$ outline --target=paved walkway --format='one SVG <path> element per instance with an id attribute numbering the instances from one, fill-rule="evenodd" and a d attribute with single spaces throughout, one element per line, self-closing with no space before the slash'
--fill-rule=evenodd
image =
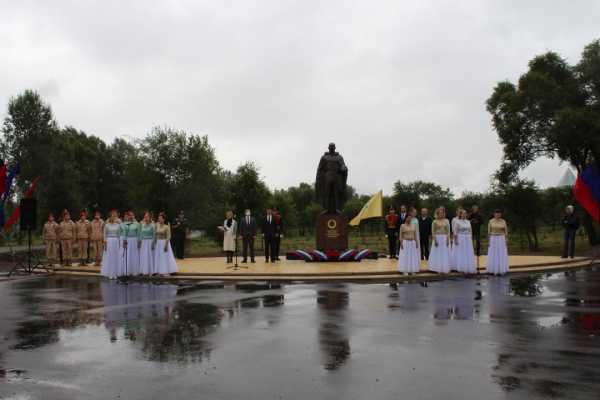
<path id="1" fill-rule="evenodd" d="M 239 269 L 233 269 L 231 264 L 226 264 L 224 258 L 192 258 L 178 261 L 178 272 L 168 279 L 231 280 L 235 281 L 252 280 L 287 281 L 294 280 L 306 281 L 325 280 L 355 280 L 426 279 L 440 279 L 460 275 L 455 273 L 445 275 L 428 272 L 426 262 L 422 263 L 420 273 L 409 276 L 403 275 L 396 270 L 396 261 L 387 259 L 367 260 L 360 262 L 349 262 L 309 263 L 302 261 L 283 260 L 277 263 L 265 263 L 262 258 L 255 263 L 239 264 Z M 581 268 L 589 265 L 589 259 L 582 257 L 571 259 L 563 259 L 553 256 L 510 256 L 510 272 L 534 272 Z M 99 275 L 99 267 L 89 265 L 85 266 L 76 265 L 71 267 L 57 267 L 56 273 L 64 274 Z M 485 274 L 486 256 L 481 256 L 479 271 Z"/>

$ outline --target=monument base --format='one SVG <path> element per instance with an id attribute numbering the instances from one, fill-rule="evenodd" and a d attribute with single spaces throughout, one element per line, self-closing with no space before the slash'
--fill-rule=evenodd
<path id="1" fill-rule="evenodd" d="M 347 218 L 343 214 L 337 213 L 323 213 L 317 218 L 316 229 L 316 249 L 321 251 L 334 250 L 342 251 L 348 249 L 348 242 L 349 230 Z"/>

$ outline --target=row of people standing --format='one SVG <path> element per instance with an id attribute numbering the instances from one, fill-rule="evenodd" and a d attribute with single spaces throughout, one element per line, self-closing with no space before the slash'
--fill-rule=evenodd
<path id="1" fill-rule="evenodd" d="M 246 209 L 243 216 L 238 223 L 232 211 L 227 211 L 225 222 L 218 228 L 224 232 L 223 249 L 226 255 L 226 263 L 232 263 L 234 255 L 237 250 L 237 239 L 241 239 L 242 243 L 242 263 L 247 263 L 250 255 L 250 262 L 255 264 L 255 242 L 258 232 L 258 224 L 256 220 L 252 215 L 250 210 Z M 276 208 L 267 208 L 261 225 L 261 229 L 264 245 L 265 260 L 267 263 L 279 261 L 280 246 L 283 235 L 283 223 L 282 218 L 279 212 Z"/>
<path id="2" fill-rule="evenodd" d="M 406 213 L 406 208 L 402 207 L 399 216 L 392 207 L 385 219 L 387 236 L 390 248 L 390 258 L 398 258 L 398 267 L 401 272 L 410 273 L 420 272 L 421 260 L 427 260 L 429 270 L 440 273 L 447 273 L 453 270 L 465 273 L 475 273 L 477 269 L 475 255 L 479 256 L 480 244 L 480 228 L 482 221 L 478 208 L 474 208 L 472 214 L 468 215 L 465 209 L 461 208 L 457 209 L 457 216 L 453 218 L 451 223 L 446 217 L 445 207 L 441 207 L 437 209 L 433 220 L 427 216 L 427 209 L 423 209 L 420 217 L 416 218 L 416 210 L 413 206 Z M 488 234 L 490 241 L 488 252 L 487 272 L 493 274 L 502 274 L 508 272 L 508 261 L 507 240 L 508 230 L 506 222 L 502 218 L 500 210 L 496 210 L 488 225 Z M 399 250 L 396 254 L 395 245 L 396 231 L 398 238 Z M 398 227 L 397 232 L 394 228 L 394 222 Z M 475 241 L 475 251 L 473 245 Z"/>
<path id="3" fill-rule="evenodd" d="M 112 279 L 123 276 L 137 276 L 168 275 L 177 271 L 177 266 L 170 242 L 171 238 L 171 230 L 164 213 L 160 213 L 155 223 L 150 212 L 146 212 L 141 222 L 136 221 L 134 211 L 127 211 L 124 216 L 124 221 L 118 220 L 117 210 L 112 210 L 108 219 L 104 224 L 103 235 L 103 246 L 104 254 L 101 265 L 101 275 Z"/>
<path id="4" fill-rule="evenodd" d="M 43 225 L 42 236 L 45 246 L 46 259 L 48 264 L 53 265 L 61 259 L 64 265 L 70 266 L 74 258 L 81 264 L 87 264 L 87 263 L 92 252 L 95 258 L 95 265 L 99 266 L 102 258 L 103 246 L 103 229 L 104 223 L 99 212 L 95 212 L 93 221 L 89 221 L 87 217 L 87 212 L 83 211 L 80 214 L 80 219 L 75 222 L 71 219 L 70 213 L 65 209 L 62 214 L 62 220 L 59 224 L 52 213 L 48 215 L 48 221 Z M 75 247 L 78 251 L 75 255 Z M 59 257 L 59 252 L 63 256 Z"/>

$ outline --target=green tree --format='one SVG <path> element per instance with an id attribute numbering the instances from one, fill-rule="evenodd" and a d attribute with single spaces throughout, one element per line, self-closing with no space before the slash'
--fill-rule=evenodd
<path id="1" fill-rule="evenodd" d="M 423 207 L 434 208 L 441 205 L 451 207 L 451 203 L 453 199 L 453 195 L 450 190 L 434 183 L 421 181 L 419 180 L 405 184 L 398 180 L 394 185 L 392 200 L 397 208 L 402 205 L 411 206 L 418 208 Z"/>
<path id="2" fill-rule="evenodd" d="M 255 164 L 251 162 L 247 162 L 239 167 L 231 180 L 228 192 L 230 197 L 230 203 L 241 216 L 244 209 L 249 209 L 255 214 L 261 214 L 263 209 L 265 208 L 270 197 L 270 192 L 266 185 L 260 176 L 259 171 Z"/>
<path id="3" fill-rule="evenodd" d="M 497 84 L 491 96 L 487 101 L 487 110 L 491 113 L 493 125 L 503 147 L 503 161 L 495 177 L 502 183 L 507 184 L 517 177 L 519 171 L 541 156 L 560 159 L 568 162 L 580 171 L 588 165 L 593 164 L 600 167 L 600 41 L 596 40 L 585 47 L 580 62 L 573 67 L 556 53 L 551 52 L 535 57 L 530 61 L 528 70 L 519 78 L 518 85 L 508 82 L 501 82 Z M 586 217 L 585 224 L 589 239 L 592 244 L 598 243 L 590 217 Z"/>

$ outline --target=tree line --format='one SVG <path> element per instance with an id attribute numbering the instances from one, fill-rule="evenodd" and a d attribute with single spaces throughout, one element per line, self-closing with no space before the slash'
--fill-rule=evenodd
<path id="1" fill-rule="evenodd" d="M 40 217 L 63 210 L 99 209 L 105 212 L 111 208 L 162 211 L 173 217 L 178 210 L 185 210 L 191 228 L 217 234 L 216 226 L 222 222 L 225 211 L 231 209 L 240 214 L 247 207 L 259 215 L 266 206 L 277 206 L 283 216 L 288 234 L 309 235 L 313 233 L 316 217 L 324 210 L 315 200 L 314 182 L 306 182 L 284 189 L 271 190 L 264 181 L 257 167 L 251 162 L 241 165 L 234 171 L 228 171 L 221 166 L 207 137 L 170 127 L 155 126 L 141 139 L 118 138 L 109 143 L 71 126 L 61 127 L 55 119 L 51 107 L 36 91 L 26 90 L 9 100 L 0 141 L 0 154 L 7 164 L 19 163 L 21 171 L 16 180 L 16 193 L 22 193 L 35 178 L 40 177 L 37 194 Z M 580 62 L 572 66 L 552 51 L 532 58 L 528 69 L 515 84 L 505 81 L 497 84 L 486 104 L 503 149 L 504 159 L 486 192 L 466 192 L 456 197 L 450 190 L 432 182 L 396 182 L 384 202 L 385 208 L 391 205 L 434 208 L 443 205 L 451 210 L 458 206 L 468 207 L 477 203 L 487 215 L 495 208 L 503 209 L 511 227 L 525 237 L 531 251 L 539 248 L 538 232 L 541 227 L 557 228 L 565 205 L 574 203 L 570 187 L 541 189 L 533 182 L 519 178 L 518 172 L 541 156 L 560 159 L 580 170 L 591 164 L 600 167 L 600 41 L 594 41 L 584 48 Z M 350 188 L 349 199 L 343 210 L 349 219 L 356 215 L 370 196 Z M 591 245 L 599 242 L 595 226 L 589 216 L 582 214 Z M 381 221 L 367 221 L 361 229 L 376 231 L 381 230 Z"/>
<path id="2" fill-rule="evenodd" d="M 168 127 L 153 127 L 144 138 L 131 140 L 118 138 L 109 144 L 72 126 L 61 127 L 55 119 L 50 105 L 35 91 L 27 90 L 10 99 L 2 128 L 3 135 L 0 146 L 3 158 L 9 164 L 19 163 L 21 171 L 16 180 L 17 192 L 23 192 L 34 178 L 40 177 L 37 194 L 39 215 L 44 216 L 51 212 L 59 214 L 65 208 L 74 213 L 82 209 L 107 211 L 112 208 L 123 209 L 132 208 L 139 214 L 145 210 L 162 211 L 173 217 L 179 209 L 185 211 L 191 227 L 213 234 L 229 208 L 239 214 L 247 207 L 259 216 L 266 206 L 277 206 L 284 217 L 286 231 L 293 235 L 309 235 L 313 233 L 315 219 L 324 210 L 315 200 L 314 183 L 303 183 L 284 189 L 270 190 L 253 163 L 245 163 L 232 172 L 221 168 L 207 137 Z M 459 206 L 469 207 L 476 203 L 489 212 L 496 207 L 504 209 L 512 226 L 526 235 L 531 250 L 538 248 L 537 231 L 540 225 L 556 225 L 565 204 L 572 202 L 569 189 L 561 188 L 541 190 L 532 182 L 518 180 L 506 185 L 497 185 L 485 193 L 467 192 L 456 198 L 449 189 L 430 182 L 396 182 L 389 196 L 384 197 L 385 207 L 402 205 L 433 208 L 443 205 L 450 209 Z M 349 199 L 343 210 L 349 219 L 357 214 L 370 196 L 349 188 Z M 376 231 L 381 229 L 381 221 L 370 221 L 364 229 Z"/>

